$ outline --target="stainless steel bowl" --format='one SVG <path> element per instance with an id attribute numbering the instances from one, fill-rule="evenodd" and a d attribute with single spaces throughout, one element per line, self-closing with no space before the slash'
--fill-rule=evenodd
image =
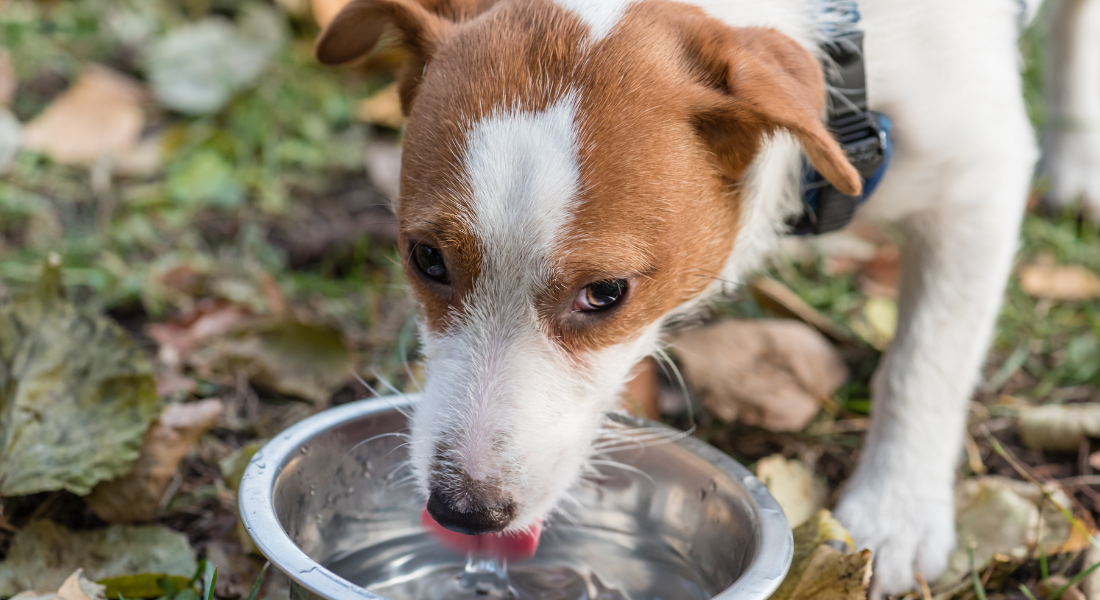
<path id="1" fill-rule="evenodd" d="M 385 573 L 386 563 L 399 564 L 411 559 L 395 551 L 391 541 L 417 530 L 423 501 L 410 485 L 404 441 L 399 435 L 407 425 L 402 411 L 415 401 L 415 396 L 398 396 L 343 405 L 323 412 L 294 425 L 264 446 L 250 462 L 239 487 L 239 507 L 243 521 L 257 548 L 294 583 L 296 593 L 331 600 L 387 600 L 336 574 L 349 560 L 375 562 L 374 572 Z M 607 469 L 607 475 L 575 492 L 581 508 L 570 509 L 568 519 L 549 522 L 538 553 L 553 552 L 555 530 L 562 533 L 556 552 L 576 552 L 581 563 L 627 569 L 622 575 L 641 582 L 662 580 L 661 566 L 648 566 L 642 553 L 616 564 L 604 556 L 584 556 L 584 545 L 571 545 L 568 532 L 592 529 L 663 545 L 685 561 L 710 587 L 704 594 L 719 600 L 765 600 L 779 585 L 791 564 L 793 547 L 791 531 L 783 512 L 762 483 L 746 469 L 720 451 L 690 436 L 671 443 L 634 448 L 613 455 L 628 469 Z M 653 422 L 623 417 L 626 425 L 673 430 Z"/>

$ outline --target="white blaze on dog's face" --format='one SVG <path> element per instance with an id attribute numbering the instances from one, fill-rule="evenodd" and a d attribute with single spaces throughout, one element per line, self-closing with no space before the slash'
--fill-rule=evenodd
<path id="1" fill-rule="evenodd" d="M 411 56 L 400 90 L 408 117 L 398 218 L 406 272 L 422 311 L 421 328 L 428 370 L 426 387 L 411 424 L 411 454 L 432 515 L 445 526 L 471 533 L 524 529 L 553 509 L 582 473 L 605 412 L 612 409 L 633 365 L 653 350 L 663 319 L 708 290 L 736 244 L 740 208 L 738 187 L 764 137 L 784 128 L 800 139 L 817 168 L 842 189 L 857 191 L 860 180 L 819 121 L 824 96 L 821 72 L 808 52 L 778 33 L 756 29 L 731 30 L 689 6 L 661 0 L 597 3 L 539 0 L 355 0 L 322 35 L 317 52 L 325 62 L 339 62 L 369 51 L 387 20 L 403 31 Z"/>

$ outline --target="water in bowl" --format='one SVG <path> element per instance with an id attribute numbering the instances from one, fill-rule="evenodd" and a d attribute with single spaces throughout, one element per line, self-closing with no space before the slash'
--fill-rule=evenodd
<path id="1" fill-rule="evenodd" d="M 546 530 L 535 558 L 506 566 L 491 559 L 462 556 L 442 547 L 428 535 L 416 529 L 392 537 L 387 541 L 360 549 L 328 563 L 326 567 L 343 578 L 390 600 L 706 600 L 719 591 L 691 566 L 690 561 L 662 542 L 607 530 L 558 524 Z"/>

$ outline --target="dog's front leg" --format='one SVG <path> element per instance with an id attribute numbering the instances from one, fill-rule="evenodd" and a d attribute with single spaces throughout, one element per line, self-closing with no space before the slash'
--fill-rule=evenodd
<path id="1" fill-rule="evenodd" d="M 849 482 L 836 512 L 860 546 L 875 550 L 873 597 L 905 591 L 915 586 L 914 572 L 932 582 L 945 568 L 948 554 L 955 546 L 953 488 L 970 399 L 990 339 L 1013 258 L 1029 173 L 1027 167 L 985 179 L 1002 191 L 991 191 L 988 204 L 941 207 L 912 217 L 903 223 L 906 241 L 902 254 L 899 320 L 896 337 L 874 376 L 872 421 L 857 470 Z"/>

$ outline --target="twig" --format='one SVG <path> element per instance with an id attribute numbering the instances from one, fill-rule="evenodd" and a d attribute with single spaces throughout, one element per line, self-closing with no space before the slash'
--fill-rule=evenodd
<path id="1" fill-rule="evenodd" d="M 921 593 L 923 600 L 932 600 L 932 596 L 930 588 L 927 582 L 920 573 L 914 573 L 914 576 L 917 581 L 920 588 Z"/>

